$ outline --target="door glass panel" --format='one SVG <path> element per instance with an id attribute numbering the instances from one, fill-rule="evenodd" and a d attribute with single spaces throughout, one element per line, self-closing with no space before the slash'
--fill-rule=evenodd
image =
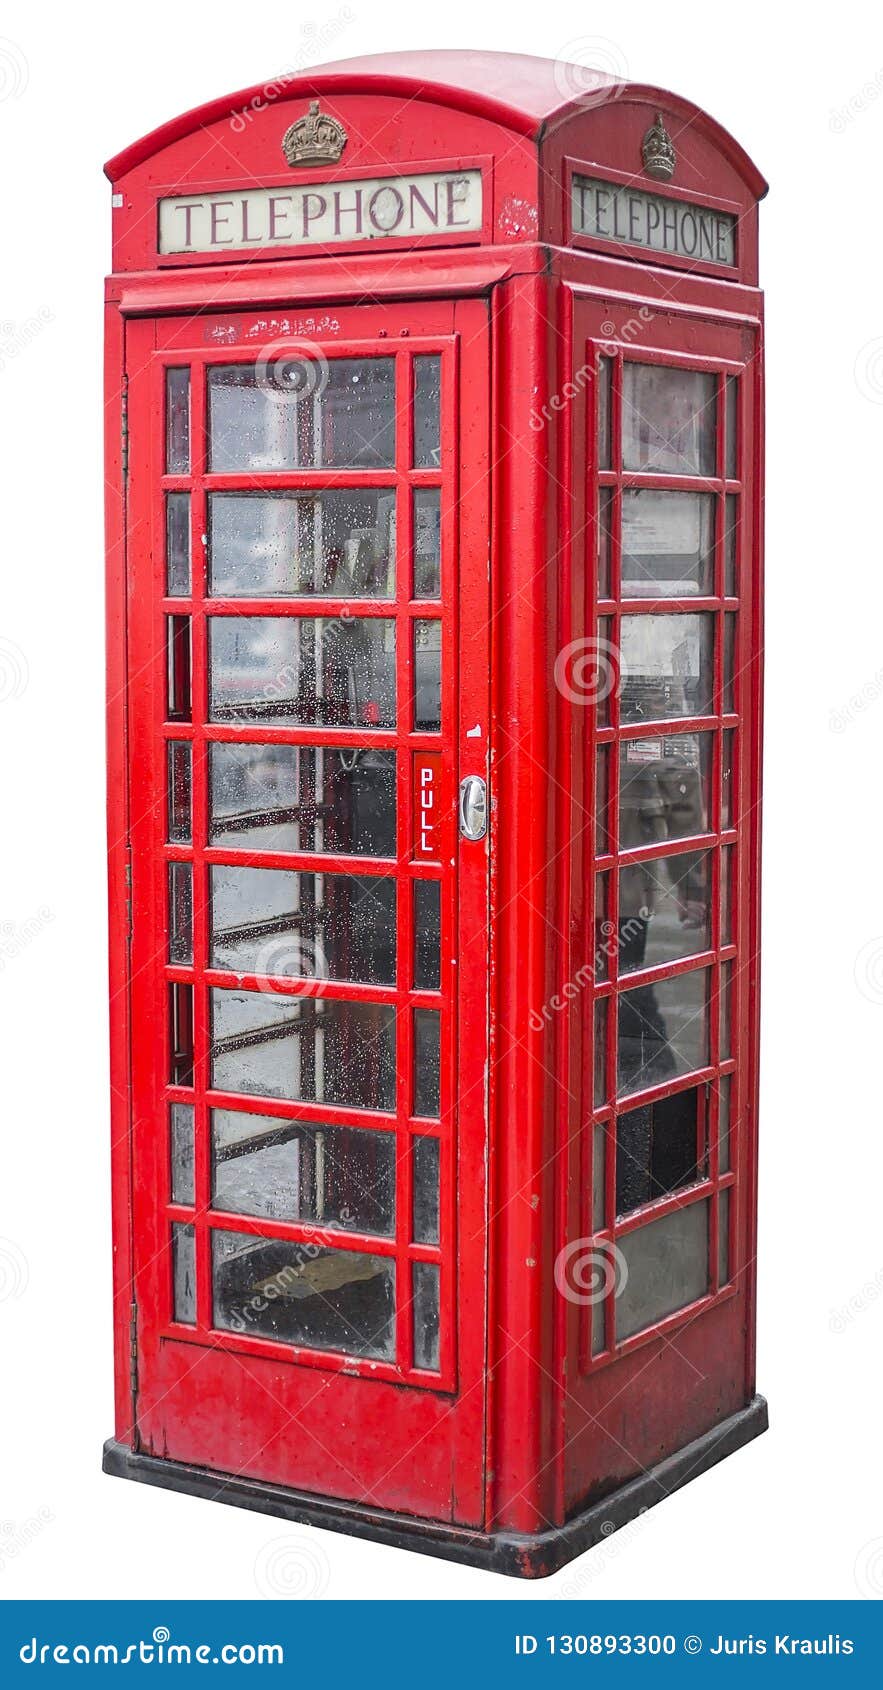
<path id="1" fill-rule="evenodd" d="M 188 474 L 190 469 L 190 369 L 185 367 L 166 369 L 166 471 L 171 474 Z"/>
<path id="2" fill-rule="evenodd" d="M 442 643 L 441 622 L 437 620 L 419 620 L 414 623 L 414 726 L 416 730 L 439 731 L 441 726 L 441 647 Z"/>
<path id="3" fill-rule="evenodd" d="M 440 948 L 441 886 L 439 881 L 420 880 L 413 883 L 414 915 L 414 986 L 420 990 L 437 990 L 440 986 Z"/>
<path id="4" fill-rule="evenodd" d="M 725 1285 L 730 1277 L 729 1263 L 730 1255 L 729 1225 L 730 1211 L 730 1191 L 728 1187 L 720 1193 L 718 1223 L 718 1281 L 721 1286 Z"/>
<path id="5" fill-rule="evenodd" d="M 716 377 L 711 373 L 624 361 L 623 368 L 623 468 L 628 471 L 650 471 L 669 474 L 713 476 L 716 472 Z"/>
<path id="6" fill-rule="evenodd" d="M 396 882 L 390 877 L 312 873 L 217 864 L 211 868 L 212 920 L 212 966 L 255 975 L 314 978 L 395 985 L 396 959 Z"/>
<path id="7" fill-rule="evenodd" d="M 413 1280 L 413 1318 L 414 1364 L 417 1368 L 437 1371 L 439 1366 L 439 1329 L 440 1321 L 439 1298 L 439 1267 L 430 1263 L 414 1263 L 412 1268 Z"/>
<path id="8" fill-rule="evenodd" d="M 191 618 L 185 614 L 166 618 L 167 650 L 167 720 L 178 722 L 190 722 L 192 714 L 191 691 Z"/>
<path id="9" fill-rule="evenodd" d="M 210 841 L 214 845 L 237 850 L 323 852 L 394 858 L 396 851 L 395 752 L 368 748 L 341 749 L 279 745 L 253 745 L 238 743 L 211 745 L 211 804 Z"/>
<path id="10" fill-rule="evenodd" d="M 713 618 L 710 613 L 662 615 L 638 614 L 622 617 L 620 637 L 622 664 L 621 718 L 623 722 L 709 715 L 712 709 Z"/>
<path id="11" fill-rule="evenodd" d="M 192 963 L 193 951 L 193 900 L 192 867 L 188 862 L 173 862 L 168 865 L 169 891 L 169 959 L 172 964 L 185 965 Z"/>
<path id="12" fill-rule="evenodd" d="M 597 563 L 598 585 L 598 599 L 610 599 L 612 589 L 611 580 L 611 540 L 614 516 L 614 489 L 607 487 L 599 488 L 598 500 Z"/>
<path id="13" fill-rule="evenodd" d="M 395 1104 L 395 1009 L 388 1005 L 337 1002 L 325 999 L 215 988 L 212 992 L 212 1085 L 218 1090 L 297 1101 L 307 1100 L 389 1111 Z"/>
<path id="14" fill-rule="evenodd" d="M 654 843 L 692 837 L 708 831 L 710 818 L 711 749 L 713 736 L 709 731 L 697 734 L 670 734 L 649 738 L 623 740 L 620 749 L 620 844 L 622 849 L 630 849 Z"/>
<path id="15" fill-rule="evenodd" d="M 727 479 L 737 479 L 738 444 L 738 399 L 739 389 L 738 378 L 727 376 L 726 381 L 726 458 L 725 471 Z"/>
<path id="16" fill-rule="evenodd" d="M 612 402 L 612 376 L 613 364 L 611 358 L 598 356 L 596 368 L 597 405 L 597 445 L 598 467 L 603 470 L 611 468 L 611 424 Z"/>
<path id="17" fill-rule="evenodd" d="M 616 1326 L 618 1339 L 625 1339 L 706 1295 L 709 1289 L 708 1266 L 708 1201 L 701 1199 L 619 1237 L 618 1245 L 625 1262 L 616 1303 Z"/>
<path id="18" fill-rule="evenodd" d="M 604 855 L 610 848 L 609 778 L 610 758 L 610 747 L 605 744 L 597 746 L 595 776 L 595 811 L 596 855 Z"/>
<path id="19" fill-rule="evenodd" d="M 191 589 L 190 494 L 180 492 L 173 492 L 166 495 L 166 592 L 169 597 L 188 597 Z"/>
<path id="20" fill-rule="evenodd" d="M 620 873 L 620 928 L 619 967 L 622 974 L 705 951 L 711 943 L 710 908 L 710 879 L 708 853 L 686 852 L 624 867 Z"/>
<path id="21" fill-rule="evenodd" d="M 262 597 L 323 595 L 340 598 L 392 598 L 394 591 L 395 551 L 395 494 L 393 490 L 356 489 L 301 493 L 216 493 L 209 496 L 210 544 L 210 590 L 213 595 Z"/>
<path id="22" fill-rule="evenodd" d="M 737 577 L 737 538 L 738 516 L 738 496 L 727 494 L 725 500 L 724 565 L 724 595 L 730 597 L 736 596 L 738 590 Z"/>
<path id="23" fill-rule="evenodd" d="M 596 1123 L 593 1128 L 592 1146 L 592 1228 L 596 1233 L 604 1229 L 606 1215 L 606 1143 L 607 1127 L 602 1123 Z"/>
<path id="24" fill-rule="evenodd" d="M 394 1357 L 395 1262 L 390 1258 L 361 1252 L 338 1250 L 277 1240 L 261 1240 L 231 1231 L 212 1231 L 212 1257 L 214 1326 L 226 1330 L 252 1334 L 285 1343 L 381 1359 Z"/>
<path id="25" fill-rule="evenodd" d="M 706 1066 L 708 1061 L 707 969 L 684 973 L 672 979 L 634 988 L 621 994 L 618 1006 L 618 1096 L 630 1095 Z"/>
<path id="26" fill-rule="evenodd" d="M 170 1110 L 171 1177 L 170 1182 L 171 1200 L 176 1203 L 189 1204 L 194 1203 L 194 1110 L 191 1104 L 173 1103 Z"/>
<path id="27" fill-rule="evenodd" d="M 173 1319 L 186 1324 L 195 1324 L 196 1313 L 195 1231 L 193 1225 L 174 1223 L 171 1227 L 173 1287 Z"/>
<path id="28" fill-rule="evenodd" d="M 440 1144 L 437 1138 L 416 1135 L 412 1140 L 413 1174 L 413 1199 L 412 1232 L 414 1240 L 421 1243 L 435 1244 L 439 1243 L 439 1201 Z"/>
<path id="29" fill-rule="evenodd" d="M 729 1076 L 719 1081 L 718 1118 L 718 1139 L 719 1173 L 729 1172 L 731 1165 L 730 1126 L 730 1097 L 731 1081 Z"/>
<path id="30" fill-rule="evenodd" d="M 616 1213 L 623 1217 L 640 1206 L 698 1180 L 705 1171 L 697 1159 L 698 1091 L 691 1089 L 623 1113 L 618 1118 L 616 1126 Z"/>
<path id="31" fill-rule="evenodd" d="M 440 432 L 440 403 L 441 361 L 439 355 L 419 356 L 414 359 L 414 466 L 426 468 L 439 467 L 441 459 Z"/>
<path id="32" fill-rule="evenodd" d="M 607 1101 L 607 1048 L 606 1044 L 608 999 L 604 998 L 596 1000 L 594 1018 L 594 1041 L 593 1062 L 594 1076 L 593 1083 L 595 1107 L 600 1107 Z"/>
<path id="33" fill-rule="evenodd" d="M 713 593 L 714 501 L 713 494 L 645 489 L 623 491 L 622 502 L 622 597 L 678 598 L 709 594 Z"/>
<path id="34" fill-rule="evenodd" d="M 393 620 L 368 618 L 331 619 L 290 617 L 213 617 L 210 621 L 210 716 L 214 722 L 258 722 L 269 725 L 325 724 L 371 728 L 395 725 L 395 624 Z"/>
<path id="35" fill-rule="evenodd" d="M 395 1230 L 395 1134 L 288 1120 L 240 1111 L 212 1110 L 213 1206 L 218 1210 L 345 1229 L 388 1236 Z"/>
<path id="36" fill-rule="evenodd" d="M 324 467 L 373 469 L 394 466 L 395 445 L 395 375 L 393 358 L 312 360 L 282 354 L 269 364 L 217 366 L 210 369 L 208 387 L 210 468 L 214 472 L 266 471 Z"/>
<path id="37" fill-rule="evenodd" d="M 184 741 L 169 741 L 168 748 L 168 822 L 167 838 L 174 843 L 190 843 L 192 830 L 192 755 L 190 742 Z"/>
<path id="38" fill-rule="evenodd" d="M 440 1108 L 440 1012 L 436 1010 L 419 1009 L 414 1012 L 414 1113 L 419 1116 L 438 1117 Z"/>
<path id="39" fill-rule="evenodd" d="M 720 824 L 722 830 L 730 828 L 734 822 L 734 804 L 733 800 L 735 767 L 735 730 L 727 728 L 722 735 L 721 814 Z"/>
<path id="40" fill-rule="evenodd" d="M 413 491 L 413 543 L 414 557 L 413 580 L 413 594 L 415 598 L 433 599 L 440 597 L 441 556 L 440 533 L 440 490 L 436 488 L 420 488 Z"/>
<path id="41" fill-rule="evenodd" d="M 193 1046 L 193 987 L 189 983 L 171 982 L 169 986 L 168 1004 L 169 1008 L 169 1079 L 171 1084 L 187 1087 L 193 1086 L 194 1051 Z"/>

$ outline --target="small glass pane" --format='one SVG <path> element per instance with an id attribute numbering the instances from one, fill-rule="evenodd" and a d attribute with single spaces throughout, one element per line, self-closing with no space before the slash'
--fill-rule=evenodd
<path id="1" fill-rule="evenodd" d="M 725 1061 L 732 1056 L 732 963 L 723 963 L 720 969 L 720 1060 Z"/>
<path id="2" fill-rule="evenodd" d="M 190 493 L 172 492 L 166 495 L 166 592 L 169 597 L 188 597 L 191 590 L 191 550 Z"/>
<path id="3" fill-rule="evenodd" d="M 600 488 L 598 498 L 598 525 L 597 534 L 598 550 L 597 573 L 598 577 L 597 594 L 599 600 L 609 599 L 612 595 L 611 572 L 611 551 L 614 514 L 614 490 L 610 488 Z"/>
<path id="4" fill-rule="evenodd" d="M 169 961 L 176 965 L 188 965 L 192 963 L 193 947 L 193 892 L 191 863 L 173 862 L 168 865 L 169 875 Z"/>
<path id="5" fill-rule="evenodd" d="M 419 356 L 414 359 L 414 465 L 419 468 L 438 467 L 441 461 L 440 428 L 441 362 L 439 355 Z"/>
<path id="6" fill-rule="evenodd" d="M 597 1122 L 593 1129 L 592 1190 L 592 1228 L 595 1233 L 604 1230 L 606 1214 L 605 1190 L 606 1168 L 606 1125 Z"/>
<path id="7" fill-rule="evenodd" d="M 414 917 L 414 987 L 419 990 L 438 990 L 440 986 L 440 951 L 441 887 L 440 882 L 431 880 L 420 880 L 413 883 Z"/>
<path id="8" fill-rule="evenodd" d="M 730 1277 L 730 1225 L 730 1191 L 729 1187 L 720 1193 L 718 1219 L 718 1281 L 720 1286 L 726 1285 Z"/>
<path id="9" fill-rule="evenodd" d="M 609 900 L 608 889 L 609 876 L 605 873 L 595 874 L 594 945 L 594 977 L 596 981 L 606 980 L 609 976 L 611 954 L 615 954 L 616 946 L 611 944 L 612 936 L 608 915 Z"/>
<path id="10" fill-rule="evenodd" d="M 731 1080 L 728 1075 L 719 1081 L 718 1122 L 718 1145 L 719 1173 L 729 1173 L 731 1166 L 730 1117 Z"/>
<path id="11" fill-rule="evenodd" d="M 613 364 L 610 358 L 598 355 L 596 384 L 597 390 L 597 444 L 598 468 L 602 470 L 611 469 L 611 420 L 612 378 Z"/>
<path id="12" fill-rule="evenodd" d="M 277 1240 L 257 1239 L 242 1233 L 212 1230 L 212 1259 L 214 1327 L 258 1336 L 293 1345 L 379 1359 L 393 1359 L 395 1352 L 395 1263 L 388 1257 Z"/>
<path id="13" fill-rule="evenodd" d="M 414 1011 L 414 1113 L 419 1116 L 438 1117 L 440 1112 L 440 1034 L 441 1016 L 438 1010 L 419 1009 Z"/>
<path id="14" fill-rule="evenodd" d="M 618 1095 L 627 1096 L 707 1066 L 709 1058 L 707 1000 L 709 971 L 701 969 L 679 975 L 671 979 L 632 989 L 621 994 L 618 1006 Z"/>
<path id="15" fill-rule="evenodd" d="M 724 527 L 724 595 L 733 598 L 738 593 L 737 572 L 738 496 L 727 494 L 725 500 Z"/>
<path id="16" fill-rule="evenodd" d="M 720 943 L 727 946 L 733 942 L 732 875 L 733 848 L 723 848 L 720 853 Z"/>
<path id="17" fill-rule="evenodd" d="M 438 1371 L 439 1366 L 439 1332 L 440 1322 L 439 1293 L 440 1271 L 437 1265 L 429 1263 L 414 1263 L 412 1268 L 413 1282 L 413 1336 L 414 1364 L 415 1368 Z"/>
<path id="18" fill-rule="evenodd" d="M 722 708 L 724 713 L 732 713 L 736 710 L 735 689 L 736 676 L 735 667 L 736 616 L 731 614 L 723 617 L 723 666 L 722 689 Z"/>
<path id="19" fill-rule="evenodd" d="M 195 1255 L 195 1231 L 193 1225 L 174 1223 L 171 1228 L 173 1276 L 173 1317 L 175 1321 L 191 1325 L 196 1323 L 196 1278 Z"/>
<path id="20" fill-rule="evenodd" d="M 189 983 L 171 982 L 169 988 L 169 1053 L 170 1059 L 169 1078 L 171 1084 L 187 1087 L 193 1086 L 194 1053 L 193 1048 L 193 987 Z"/>
<path id="21" fill-rule="evenodd" d="M 691 1089 L 623 1113 L 618 1117 L 616 1127 L 616 1214 L 622 1217 L 643 1205 L 696 1181 L 705 1171 L 697 1156 L 699 1109 L 698 1090 Z"/>
<path id="22" fill-rule="evenodd" d="M 596 1000 L 594 1015 L 594 1101 L 595 1107 L 601 1107 L 607 1100 L 607 1013 L 608 999 L 603 998 Z"/>
<path id="23" fill-rule="evenodd" d="M 600 856 L 606 854 L 610 849 L 610 823 L 609 804 L 610 800 L 609 781 L 610 751 L 606 744 L 597 746 L 595 780 L 595 855 Z"/>
<path id="24" fill-rule="evenodd" d="M 413 1172 L 413 1240 L 420 1243 L 438 1244 L 440 1203 L 439 1191 L 440 1151 L 439 1139 L 416 1135 L 412 1140 Z"/>
<path id="25" fill-rule="evenodd" d="M 722 831 L 732 827 L 735 813 L 734 802 L 735 762 L 735 729 L 726 729 L 722 736 L 721 816 L 720 824 Z"/>
<path id="26" fill-rule="evenodd" d="M 210 712 L 212 721 L 286 726 L 324 724 L 373 728 L 395 725 L 395 625 L 393 620 L 368 618 L 222 617 L 210 618 Z"/>
<path id="27" fill-rule="evenodd" d="M 395 362 L 393 358 L 326 360 L 317 354 L 312 360 L 299 356 L 296 342 L 288 358 L 282 349 L 270 363 L 211 367 L 208 386 L 210 467 L 213 472 L 267 471 L 325 467 L 373 469 L 395 465 Z"/>
<path id="28" fill-rule="evenodd" d="M 601 728 L 609 726 L 611 717 L 611 699 L 617 687 L 618 681 L 617 653 L 612 638 L 613 621 L 609 616 L 597 619 L 597 647 L 595 665 L 594 684 L 590 681 L 586 691 L 586 701 L 590 702 L 589 687 L 594 695 L 597 727 Z"/>
<path id="29" fill-rule="evenodd" d="M 616 1302 L 616 1331 L 618 1340 L 624 1340 L 705 1296 L 709 1289 L 708 1258 L 708 1201 L 699 1200 L 621 1236 L 617 1244 L 626 1264 L 620 1278 Z"/>
<path id="30" fill-rule="evenodd" d="M 711 373 L 624 361 L 623 368 L 623 466 L 626 471 L 648 471 L 681 475 L 715 476 L 716 470 L 716 377 Z"/>
<path id="31" fill-rule="evenodd" d="M 335 748 L 238 743 L 211 745 L 210 843 L 224 848 L 247 851 L 335 853 L 383 858 L 396 857 L 395 752 L 364 747 Z"/>
<path id="32" fill-rule="evenodd" d="M 396 884 L 392 878 L 215 865 L 211 869 L 211 966 L 253 975 L 336 980 L 394 985 L 396 961 Z"/>
<path id="33" fill-rule="evenodd" d="M 167 720 L 172 721 L 190 721 L 192 713 L 191 696 L 191 620 L 188 615 L 167 617 Z"/>
<path id="34" fill-rule="evenodd" d="M 296 1101 L 312 1101 L 390 1111 L 395 1104 L 395 1011 L 393 1006 L 343 1002 L 261 992 L 215 989 L 211 993 L 213 1038 L 211 1061 L 212 1085 L 217 1090 Z"/>
<path id="35" fill-rule="evenodd" d="M 708 852 L 685 852 L 624 867 L 619 873 L 619 971 L 624 974 L 705 951 L 711 943 L 711 894 Z"/>
<path id="36" fill-rule="evenodd" d="M 168 746 L 168 823 L 167 838 L 174 843 L 190 843 L 192 830 L 192 752 L 190 743 L 186 741 L 169 741 Z"/>
<path id="37" fill-rule="evenodd" d="M 191 1205 L 195 1200 L 194 1171 L 194 1110 L 191 1104 L 173 1103 L 170 1110 L 170 1149 L 171 1177 L 170 1186 L 172 1202 Z"/>
<path id="38" fill-rule="evenodd" d="M 739 384 L 737 377 L 726 377 L 726 479 L 736 479 L 738 474 L 737 466 L 738 458 L 738 406 Z"/>
<path id="39" fill-rule="evenodd" d="M 417 620 L 414 624 L 414 729 L 425 731 L 439 731 L 441 726 L 441 665 L 442 633 L 440 620 Z"/>
<path id="40" fill-rule="evenodd" d="M 440 488 L 420 488 L 413 491 L 413 597 L 420 599 L 433 599 L 440 597 L 441 572 Z"/>
<path id="41" fill-rule="evenodd" d="M 209 495 L 210 543 L 210 592 L 217 596 L 327 596 L 337 598 L 391 598 L 394 593 L 395 557 L 395 490 L 359 489 L 341 491 L 256 493 L 218 493 Z"/>
<path id="42" fill-rule="evenodd" d="M 606 1347 L 607 1298 L 601 1297 L 594 1301 L 591 1306 L 591 1354 L 593 1358 L 603 1353 Z"/>
<path id="43" fill-rule="evenodd" d="M 217 1210 L 391 1236 L 395 1226 L 395 1134 L 291 1120 L 239 1111 L 212 1110 L 213 1205 Z"/>
<path id="44" fill-rule="evenodd" d="M 711 732 L 696 734 L 673 734 L 622 741 L 620 748 L 620 845 L 624 850 L 666 841 L 692 837 L 708 831 L 710 820 Z"/>
<path id="45" fill-rule="evenodd" d="M 713 616 L 708 613 L 693 614 L 637 614 L 622 617 L 620 637 L 622 664 L 621 718 L 624 723 L 707 715 L 711 713 L 713 698 Z"/>
<path id="46" fill-rule="evenodd" d="M 713 494 L 646 489 L 624 491 L 622 497 L 622 596 L 626 598 L 681 598 L 713 593 L 714 519 L 714 498 Z"/>
<path id="47" fill-rule="evenodd" d="M 188 474 L 190 469 L 190 368 L 168 368 L 166 372 L 166 471 L 171 474 Z"/>

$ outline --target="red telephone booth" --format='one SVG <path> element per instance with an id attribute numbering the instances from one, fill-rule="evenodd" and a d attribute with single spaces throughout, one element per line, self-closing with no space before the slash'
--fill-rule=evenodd
<path id="1" fill-rule="evenodd" d="M 653 88 L 607 83 L 574 100 L 572 66 L 508 55 L 439 52 L 346 62 L 218 101 L 171 122 L 112 160 L 114 266 L 107 293 L 110 827 L 117 1400 L 108 1472 L 522 1575 L 543 1576 L 764 1429 L 766 1409 L 754 1386 L 761 618 L 761 297 L 757 288 L 757 205 L 766 184 L 733 137 L 690 102 Z"/>

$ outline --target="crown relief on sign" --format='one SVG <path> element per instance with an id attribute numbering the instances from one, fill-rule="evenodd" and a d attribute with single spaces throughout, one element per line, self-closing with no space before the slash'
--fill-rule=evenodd
<path id="1" fill-rule="evenodd" d="M 646 174 L 658 180 L 669 181 L 674 176 L 676 164 L 676 154 L 673 142 L 665 127 L 664 121 L 661 113 L 657 113 L 654 122 L 644 135 L 642 146 L 643 167 Z"/>
<path id="2" fill-rule="evenodd" d="M 309 111 L 290 125 L 282 140 L 282 148 L 289 166 L 335 163 L 340 159 L 347 142 L 347 133 L 338 121 L 326 113 L 320 112 L 318 101 L 314 100 L 310 103 Z"/>

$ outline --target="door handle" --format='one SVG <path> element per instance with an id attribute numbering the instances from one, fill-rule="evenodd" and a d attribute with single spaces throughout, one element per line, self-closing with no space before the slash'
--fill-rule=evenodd
<path id="1" fill-rule="evenodd" d="M 480 841 L 487 834 L 487 789 L 485 780 L 477 775 L 469 775 L 461 781 L 459 789 L 459 831 L 463 838 L 472 841 Z"/>

